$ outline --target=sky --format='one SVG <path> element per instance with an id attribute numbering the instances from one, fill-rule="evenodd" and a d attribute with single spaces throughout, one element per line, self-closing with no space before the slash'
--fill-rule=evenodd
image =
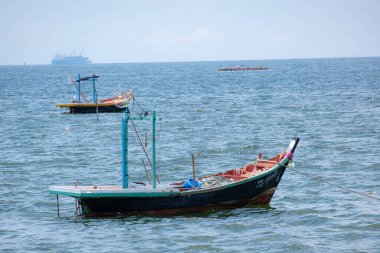
<path id="1" fill-rule="evenodd" d="M 43 64 L 49 64 L 56 53 L 65 54 L 81 54 L 87 56 L 95 63 L 162 62 L 193 61 L 243 60 L 318 58 L 349 57 L 365 57 L 380 56 L 380 1 L 376 0 L 209 0 L 122 0 L 62 0 L 58 1 L 46 0 L 0 0 L 0 65 Z"/>

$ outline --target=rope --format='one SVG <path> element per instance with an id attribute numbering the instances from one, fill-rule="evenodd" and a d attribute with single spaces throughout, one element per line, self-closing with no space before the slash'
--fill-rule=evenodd
<path id="1" fill-rule="evenodd" d="M 133 102 L 137 105 L 135 106 L 139 107 L 141 112 L 140 111 L 140 116 L 144 115 L 147 116 L 148 115 L 145 115 L 148 111 L 149 110 L 147 110 L 139 103 L 138 102 L 134 96 L 133 98 Z"/>
<path id="2" fill-rule="evenodd" d="M 288 166 L 286 167 L 294 171 L 304 175 L 315 180 L 331 185 L 344 190 L 347 191 L 361 195 L 367 197 L 372 198 L 378 200 L 380 200 L 380 198 L 364 193 L 360 192 L 344 187 L 328 182 L 317 177 L 316 177 L 304 172 L 302 172 L 291 167 Z"/>
<path id="3" fill-rule="evenodd" d="M 147 152 L 142 142 L 136 127 L 134 122 L 131 118 L 130 121 L 131 121 L 134 128 L 136 134 L 138 138 L 140 144 L 148 160 L 151 167 L 152 167 L 152 164 Z M 156 174 L 156 179 L 159 184 L 160 184 L 160 181 L 157 175 Z"/>
<path id="4" fill-rule="evenodd" d="M 148 110 L 147 110 L 137 101 L 135 97 L 133 97 L 133 101 L 132 103 L 136 104 L 136 105 L 140 110 L 139 116 L 147 116 L 148 114 Z M 157 140 L 161 139 L 160 138 L 160 135 L 161 131 L 162 121 L 160 121 L 159 126 L 159 128 L 157 132 L 156 139 Z"/>
<path id="5" fill-rule="evenodd" d="M 140 144 L 148 160 L 151 167 L 152 167 L 152 164 L 145 148 L 141 140 L 138 132 L 134 122 L 133 120 L 129 119 L 131 121 L 134 128 L 136 134 L 138 138 Z"/>
<path id="6" fill-rule="evenodd" d="M 71 76 L 69 76 L 71 82 L 76 88 L 78 91 L 78 86 L 76 81 L 74 79 L 73 80 Z M 81 96 L 85 101 L 87 103 L 89 102 L 87 98 L 82 92 L 81 90 L 80 93 Z"/>

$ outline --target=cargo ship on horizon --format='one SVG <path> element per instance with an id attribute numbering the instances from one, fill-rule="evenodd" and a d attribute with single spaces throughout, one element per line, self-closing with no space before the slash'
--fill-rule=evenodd
<path id="1" fill-rule="evenodd" d="M 81 55 L 70 55 L 60 54 L 56 54 L 52 60 L 52 65 L 83 65 L 90 64 L 91 62 L 88 58 Z"/>

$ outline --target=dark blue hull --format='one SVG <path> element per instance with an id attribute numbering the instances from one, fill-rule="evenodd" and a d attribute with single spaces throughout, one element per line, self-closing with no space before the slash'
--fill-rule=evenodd
<path id="1" fill-rule="evenodd" d="M 73 106 L 69 107 L 69 113 L 74 114 L 97 113 L 96 112 L 98 111 L 98 113 L 108 113 L 123 112 L 127 109 L 125 108 L 120 108 L 114 105 L 106 106 L 98 106 L 98 108 L 97 110 L 96 105 L 92 106 L 85 106 L 87 107 L 79 106 Z"/>
<path id="2" fill-rule="evenodd" d="M 240 182 L 227 187 L 223 187 L 178 193 L 174 193 L 170 196 L 158 197 L 113 197 L 83 198 L 77 199 L 82 209 L 82 215 L 87 216 L 116 216 L 134 213 L 163 214 L 178 214 L 205 210 L 209 209 L 220 208 L 225 209 L 243 206 L 248 204 L 259 205 L 264 205 L 269 204 L 276 188 L 277 187 L 286 168 L 287 164 L 278 168 L 267 174 L 256 179 L 244 180 L 247 182 Z"/>

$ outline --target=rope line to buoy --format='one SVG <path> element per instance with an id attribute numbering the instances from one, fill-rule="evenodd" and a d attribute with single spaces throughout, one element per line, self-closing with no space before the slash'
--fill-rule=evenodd
<path id="1" fill-rule="evenodd" d="M 380 198 L 375 196 L 370 195 L 365 193 L 360 192 L 344 187 L 328 182 L 317 177 L 316 177 L 304 172 L 302 172 L 291 167 L 288 166 L 286 167 L 294 171 L 304 175 L 315 180 L 331 185 L 344 190 L 347 191 L 351 192 L 364 196 L 378 200 L 380 200 Z"/>

